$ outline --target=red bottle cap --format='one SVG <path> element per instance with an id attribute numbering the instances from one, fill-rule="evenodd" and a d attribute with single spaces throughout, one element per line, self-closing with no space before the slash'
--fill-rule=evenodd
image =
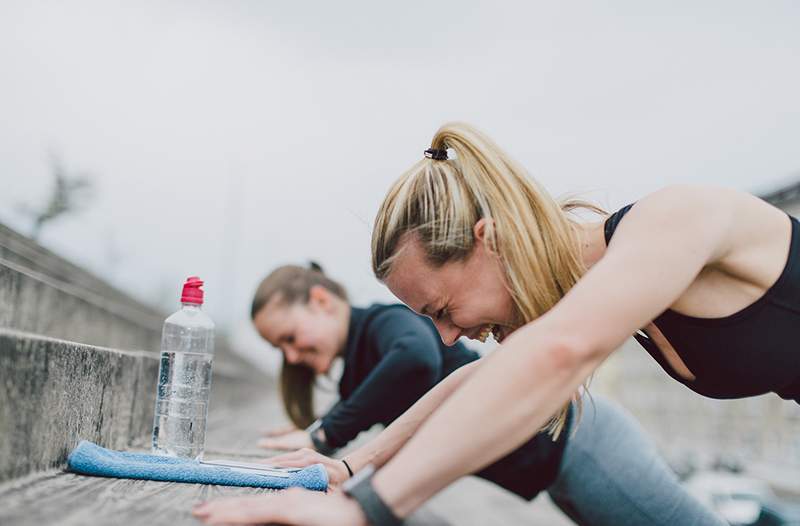
<path id="1" fill-rule="evenodd" d="M 181 303 L 190 303 L 199 305 L 203 305 L 204 291 L 199 287 L 202 287 L 204 283 L 198 276 L 192 276 L 187 279 L 183 287 L 181 298 Z"/>

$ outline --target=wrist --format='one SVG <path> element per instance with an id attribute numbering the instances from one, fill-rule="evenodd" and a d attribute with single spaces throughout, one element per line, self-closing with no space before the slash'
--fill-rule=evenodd
<path id="1" fill-rule="evenodd" d="M 338 449 L 328 444 L 324 429 L 322 426 L 322 422 L 319 418 L 305 430 L 308 433 L 314 448 L 320 453 L 327 456 L 331 455 Z"/>
<path id="2" fill-rule="evenodd" d="M 347 458 L 342 458 L 341 461 L 344 465 L 346 469 L 348 474 L 348 478 L 352 478 L 354 475 L 354 471 L 351 466 Z"/>
<path id="3" fill-rule="evenodd" d="M 355 501 L 361 509 L 369 524 L 373 526 L 402 526 L 403 522 L 383 500 L 372 485 L 372 478 L 375 473 L 375 469 L 373 465 L 368 465 L 343 485 L 344 494 Z"/>
<path id="4" fill-rule="evenodd" d="M 376 469 L 380 469 L 385 462 L 381 461 L 380 448 L 375 448 L 372 443 L 368 443 L 356 450 L 351 452 L 347 456 L 348 463 L 355 474 L 368 465 L 373 465 Z"/>

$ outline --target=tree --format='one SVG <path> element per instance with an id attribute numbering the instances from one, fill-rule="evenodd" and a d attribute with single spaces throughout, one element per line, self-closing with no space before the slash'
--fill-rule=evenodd
<path id="1" fill-rule="evenodd" d="M 93 186 L 91 179 L 88 174 L 82 172 L 70 173 L 57 155 L 51 153 L 50 158 L 51 170 L 54 180 L 50 193 L 45 205 L 38 209 L 23 205 L 20 210 L 25 214 L 32 217 L 33 221 L 31 236 L 34 240 L 38 238 L 44 226 L 57 218 L 78 212 L 86 208 L 91 198 Z"/>

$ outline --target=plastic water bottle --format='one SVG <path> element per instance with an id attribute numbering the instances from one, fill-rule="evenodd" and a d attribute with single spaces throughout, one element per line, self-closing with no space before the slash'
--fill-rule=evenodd
<path id="1" fill-rule="evenodd" d="M 166 319 L 163 328 L 160 366 L 154 419 L 152 445 L 153 453 L 201 460 L 203 455 L 214 351 L 214 323 L 201 309 L 203 302 L 203 281 L 196 277 L 189 277 L 183 287 L 181 298 L 182 308 Z"/>

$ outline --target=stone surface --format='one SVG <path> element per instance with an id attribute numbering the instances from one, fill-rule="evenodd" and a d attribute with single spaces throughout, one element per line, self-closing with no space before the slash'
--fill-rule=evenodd
<path id="1" fill-rule="evenodd" d="M 72 474 L 59 469 L 50 469 L 0 484 L 0 524 L 27 526 L 55 524 L 62 525 L 112 524 L 168 526 L 198 525 L 189 513 L 193 504 L 213 497 L 264 494 L 269 490 L 91 477 Z M 471 478 L 459 481 L 435 497 L 408 520 L 409 526 L 442 526 L 529 525 L 568 526 L 572 524 L 544 495 L 530 504 L 486 482 Z M 230 390 L 226 385 L 227 398 L 213 399 L 210 410 L 206 458 L 240 458 L 246 460 L 262 459 L 275 453 L 254 448 L 261 429 L 281 425 L 285 422 L 274 385 L 240 385 Z"/>
<path id="2" fill-rule="evenodd" d="M 144 350 L 156 352 L 160 349 L 161 327 L 167 314 L 140 303 L 102 280 L 0 224 L 0 327 L 38 334 L 85 344 L 128 350 Z M 223 334 L 217 333 L 216 354 L 217 367 L 238 369 L 241 374 L 252 374 L 253 365 L 231 351 Z"/>
<path id="3" fill-rule="evenodd" d="M 158 362 L 157 353 L 121 351 L 79 344 L 0 328 L 0 480 L 21 476 L 32 471 L 62 466 L 69 451 L 83 438 L 116 450 L 148 442 L 151 433 Z M 262 387 L 248 388 L 253 382 L 246 377 L 238 376 L 235 370 L 215 365 L 210 405 L 231 406 L 240 403 Z"/>
<path id="4" fill-rule="evenodd" d="M 48 277 L 7 262 L 0 262 L 0 327 L 19 330 L 87 344 L 129 349 L 157 351 L 160 345 L 161 318 L 153 314 L 145 315 L 138 311 L 88 291 L 66 285 Z"/>
<path id="5" fill-rule="evenodd" d="M 115 448 L 126 447 L 134 438 L 142 436 L 151 425 L 158 363 L 154 354 L 115 351 L 4 330 L 0 330 L 0 436 L 0 480 L 15 477 L 32 471 L 62 465 L 68 453 L 80 439 L 86 439 Z"/>
<path id="6" fill-rule="evenodd" d="M 36 273 L 50 277 L 62 283 L 90 291 L 104 298 L 109 299 L 145 313 L 153 313 L 152 308 L 139 302 L 123 292 L 76 265 L 64 259 L 25 236 L 5 226 L 0 223 L 0 260 L 19 265 Z"/>

